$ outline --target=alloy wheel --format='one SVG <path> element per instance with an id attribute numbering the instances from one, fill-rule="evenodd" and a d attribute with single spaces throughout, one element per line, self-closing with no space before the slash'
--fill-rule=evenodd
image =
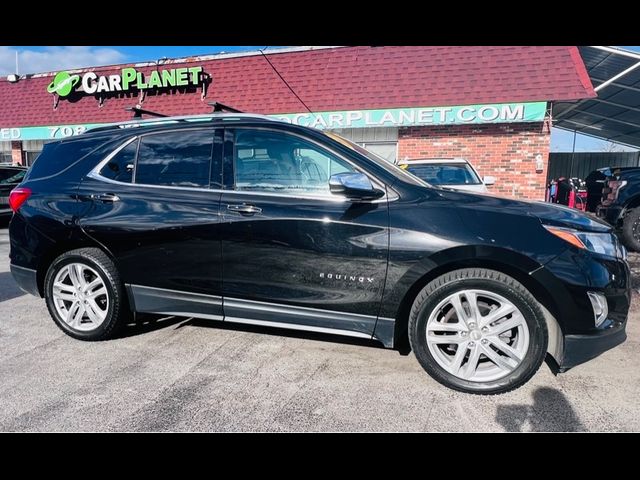
<path id="1" fill-rule="evenodd" d="M 68 326 L 79 331 L 91 331 L 96 329 L 105 321 L 109 307 L 109 295 L 105 284 L 96 270 L 83 263 L 70 263 L 61 268 L 55 277 L 52 289 L 52 295 L 57 313 Z"/>
<path id="2" fill-rule="evenodd" d="M 521 364 L 528 350 L 530 341 L 528 328 L 525 318 L 517 307 L 503 296 L 484 290 L 469 290 L 454 292 L 440 302 L 432 312 L 427 322 L 426 334 L 429 351 L 440 367 L 456 377 L 473 382 L 483 382 L 494 381 L 506 376 Z"/>

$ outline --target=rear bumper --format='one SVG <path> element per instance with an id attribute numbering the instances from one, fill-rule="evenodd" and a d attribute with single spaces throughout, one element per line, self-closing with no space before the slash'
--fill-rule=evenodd
<path id="1" fill-rule="evenodd" d="M 617 346 L 624 342 L 627 337 L 625 329 L 627 322 L 616 322 L 609 328 L 595 334 L 583 335 L 566 335 L 564 339 L 564 355 L 562 363 L 560 366 L 560 372 L 564 372 L 575 366 L 584 363 Z"/>
<path id="2" fill-rule="evenodd" d="M 20 289 L 30 294 L 40 296 L 37 283 L 37 271 L 12 264 L 11 263 L 10 268 L 13 277 Z"/>

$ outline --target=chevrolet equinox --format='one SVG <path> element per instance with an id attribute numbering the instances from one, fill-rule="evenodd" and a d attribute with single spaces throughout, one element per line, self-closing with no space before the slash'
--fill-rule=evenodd
<path id="1" fill-rule="evenodd" d="M 66 334 L 81 340 L 108 340 L 137 311 L 337 334 L 376 340 L 388 348 L 409 346 L 423 368 L 437 381 L 459 391 L 482 394 L 502 393 L 521 386 L 533 376 L 545 358 L 556 372 L 563 372 L 623 342 L 630 299 L 630 284 L 626 253 L 609 226 L 594 217 L 560 206 L 463 192 L 432 186 L 351 142 L 332 134 L 255 115 L 217 114 L 126 123 L 97 128 L 81 135 L 48 144 L 18 187 L 11 192 L 10 255 L 12 275 L 23 290 L 44 298 L 53 320 Z"/>

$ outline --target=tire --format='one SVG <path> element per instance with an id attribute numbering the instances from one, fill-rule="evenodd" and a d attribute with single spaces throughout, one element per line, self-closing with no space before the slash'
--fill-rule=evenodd
<path id="1" fill-rule="evenodd" d="M 539 304 L 527 289 L 513 278 L 497 271 L 479 268 L 457 270 L 444 274 L 427 284 L 416 297 L 410 312 L 408 330 L 411 347 L 420 364 L 431 377 L 447 387 L 467 393 L 489 395 L 505 393 L 523 385 L 537 372 L 546 355 L 548 336 L 544 315 Z M 478 307 L 474 310 L 468 309 L 472 298 Z M 499 316 L 510 309 L 514 310 L 504 316 Z M 462 323 L 458 318 L 460 309 L 462 318 Z M 461 299 L 461 303 L 456 303 L 455 298 Z M 506 328 L 503 333 L 497 333 Z"/>
<path id="2" fill-rule="evenodd" d="M 627 211 L 624 217 L 623 221 L 621 239 L 626 248 L 636 252 L 640 251 L 640 208 L 635 208 Z"/>
<path id="3" fill-rule="evenodd" d="M 44 289 L 47 306 L 50 314 L 58 327 L 71 337 L 81 340 L 90 341 L 106 340 L 116 335 L 120 327 L 131 318 L 125 291 L 116 268 L 110 258 L 98 248 L 83 248 L 66 252 L 55 259 L 50 266 L 45 277 Z M 78 279 L 78 264 L 83 279 L 75 281 L 71 277 Z M 82 289 L 94 285 L 90 292 Z M 98 295 L 93 298 L 93 292 Z M 81 285 L 80 289 L 75 287 Z"/>

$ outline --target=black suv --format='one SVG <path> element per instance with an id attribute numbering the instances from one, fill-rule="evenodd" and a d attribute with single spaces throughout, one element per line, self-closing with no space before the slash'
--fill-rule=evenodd
<path id="1" fill-rule="evenodd" d="M 462 391 L 487 394 L 505 392 L 524 384 L 537 370 L 548 353 L 556 370 L 564 371 L 623 342 L 630 299 L 629 271 L 624 252 L 609 226 L 572 209 L 536 202 L 525 202 L 436 188 L 339 136 L 258 116 L 221 114 L 204 117 L 174 118 L 99 128 L 78 137 L 47 144 L 20 186 L 11 195 L 15 213 L 10 224 L 11 270 L 22 289 L 44 297 L 54 322 L 70 336 L 87 341 L 111 338 L 135 311 L 316 331 L 377 340 L 387 347 L 411 347 L 423 368 L 439 382 Z"/>

